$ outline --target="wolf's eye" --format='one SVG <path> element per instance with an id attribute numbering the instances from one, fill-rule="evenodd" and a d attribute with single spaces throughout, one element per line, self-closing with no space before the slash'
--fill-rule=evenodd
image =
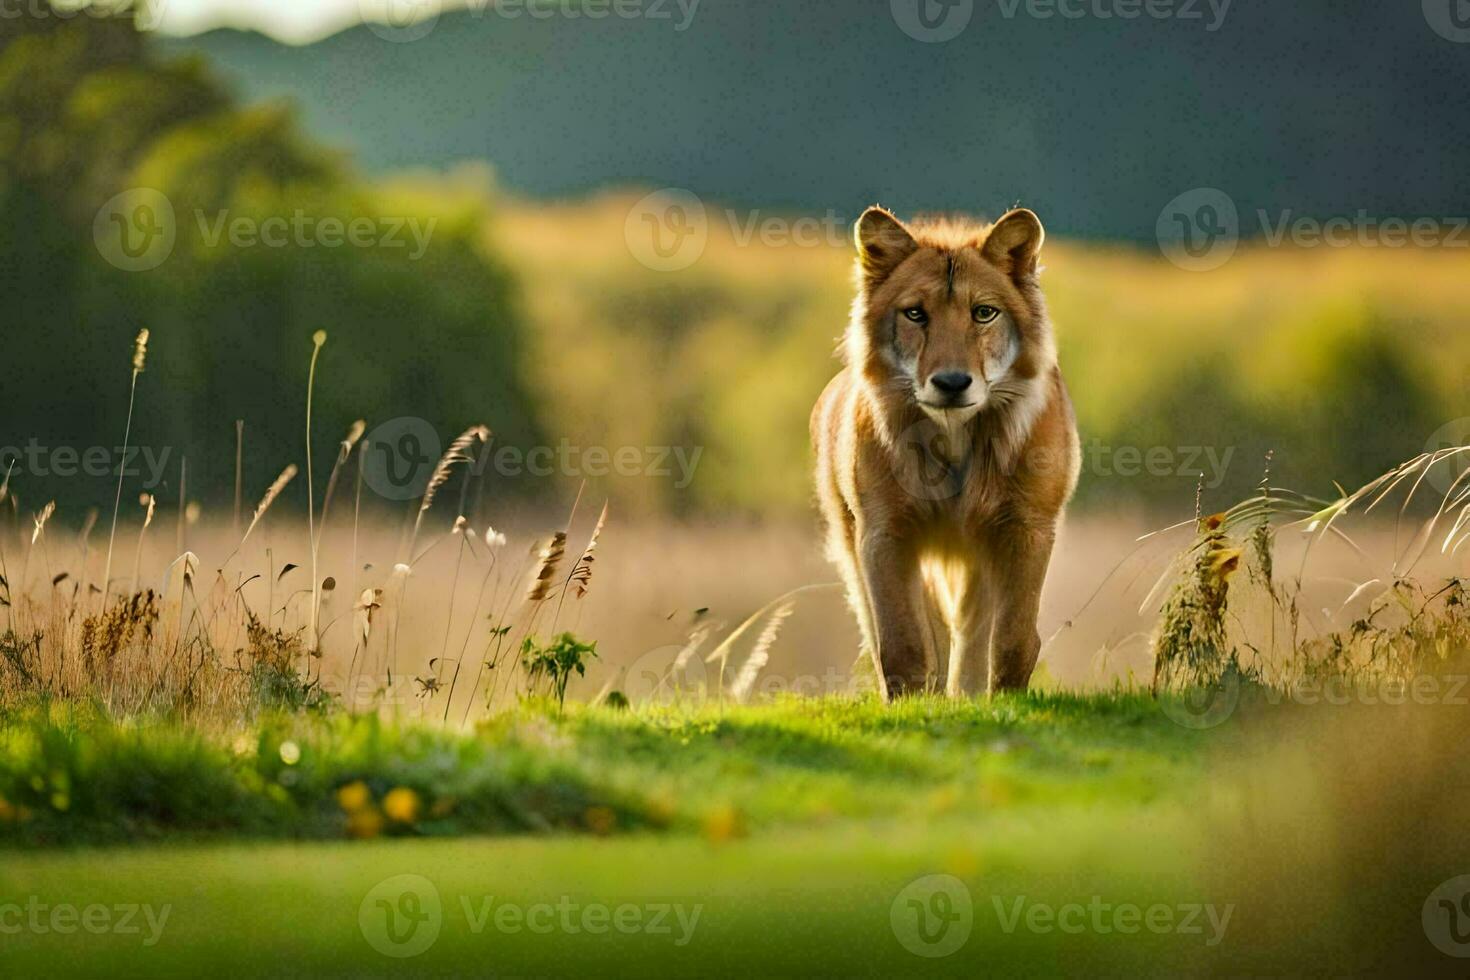
<path id="1" fill-rule="evenodd" d="M 912 322 L 920 324 L 926 323 L 928 319 L 927 315 L 922 307 L 913 307 L 902 310 L 903 315 Z"/>
<path id="2" fill-rule="evenodd" d="M 978 323 L 984 324 L 989 323 L 996 319 L 1000 314 L 1000 310 L 992 306 L 982 304 L 975 307 L 972 312 L 974 320 Z"/>

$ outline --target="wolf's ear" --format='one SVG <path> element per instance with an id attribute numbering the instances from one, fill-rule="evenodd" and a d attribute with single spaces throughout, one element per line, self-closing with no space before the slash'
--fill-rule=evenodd
<path id="1" fill-rule="evenodd" d="M 1037 259 L 1045 237 L 1044 229 L 1038 216 L 1029 209 L 1021 208 L 1008 212 L 994 224 L 981 248 L 982 254 L 993 264 L 1016 280 L 1023 281 L 1034 279 L 1037 271 Z"/>
<path id="2" fill-rule="evenodd" d="M 864 278 L 869 287 L 882 282 L 910 255 L 918 248 L 918 244 L 903 224 L 890 211 L 874 206 L 865 211 L 856 224 L 855 237 Z"/>

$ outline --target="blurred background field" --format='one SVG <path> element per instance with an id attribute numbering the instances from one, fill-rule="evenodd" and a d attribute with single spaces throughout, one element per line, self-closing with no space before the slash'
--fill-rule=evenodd
<path id="1" fill-rule="evenodd" d="M 1044 174 L 1032 188 L 912 181 L 901 201 L 889 193 L 784 196 L 773 173 L 764 200 L 732 181 L 689 186 L 706 207 L 709 243 L 690 267 L 661 273 L 643 264 L 628 221 L 642 195 L 684 174 L 623 172 L 591 155 L 581 162 L 591 184 L 572 195 L 521 176 L 503 185 L 494 148 L 476 161 L 426 142 L 418 162 L 390 168 L 369 150 L 404 127 L 404 105 L 440 106 L 419 125 L 466 116 L 485 103 L 519 104 L 523 90 L 491 87 L 462 103 L 436 95 L 434 75 L 394 88 L 350 73 L 298 78 L 291 64 L 337 65 L 341 56 L 229 31 L 162 42 L 117 19 L 7 18 L 0 36 L 0 257 L 7 291 L 6 426 L 0 448 L 117 445 L 117 360 L 142 325 L 155 335 L 144 395 L 152 405 L 133 441 L 172 455 L 161 482 L 175 492 L 179 462 L 188 457 L 191 495 L 218 505 L 232 494 L 235 419 L 246 421 L 245 471 L 251 483 L 265 483 L 299 447 L 309 335 L 329 330 L 316 408 L 324 454 L 353 419 L 424 418 L 443 442 L 475 421 L 490 425 L 500 445 L 658 446 L 701 452 L 692 482 L 645 475 L 592 480 L 591 497 L 611 496 L 622 514 L 799 520 L 809 512 L 805 414 L 828 376 L 851 296 L 846 225 L 868 203 L 995 212 L 1017 199 L 1040 209 L 1051 230 L 1045 280 L 1088 455 L 1079 510 L 1187 512 L 1203 471 L 1208 503 L 1236 498 L 1258 482 L 1265 451 L 1274 449 L 1280 483 L 1313 493 L 1359 483 L 1418 450 L 1467 413 L 1465 250 L 1457 248 L 1294 248 L 1251 239 L 1249 208 L 1271 181 L 1253 171 L 1235 175 L 1248 238 L 1224 266 L 1202 274 L 1175 267 L 1113 211 L 1091 230 Z M 349 42 L 400 72 L 434 65 L 447 38 L 501 47 L 530 25 L 449 13 L 423 43 L 394 44 L 361 27 L 322 44 L 331 53 Z M 159 191 L 172 211 L 170 250 L 157 269 L 118 269 L 109 201 L 138 187 Z M 395 247 L 322 247 L 310 237 L 274 247 L 219 238 L 220 223 L 300 216 L 400 229 Z M 1468 214 L 1467 202 L 1424 179 L 1397 201 L 1347 193 L 1326 205 L 1293 175 L 1302 214 Z M 43 475 L 21 466 L 13 487 L 26 500 L 89 506 L 106 498 L 107 479 Z M 559 510 L 586 474 L 504 476 L 497 493 Z M 536 24 L 546 65 L 577 56 L 551 42 L 594 44 L 583 24 Z M 784 244 L 747 229 L 806 218 L 821 223 L 812 244 Z M 1397 22 L 1380 25 L 1386 38 L 1434 63 L 1442 54 Z M 672 120 L 641 136 L 670 151 L 688 142 Z M 615 121 L 597 122 L 574 113 L 593 145 L 618 139 Z M 649 25 L 613 24 L 626 43 L 657 44 Z M 1116 460 L 1165 449 L 1153 473 Z M 515 119 L 497 119 L 499 145 L 514 149 Z M 1292 90 L 1292 110 L 1307 116 L 1313 85 Z M 1276 148 L 1288 173 L 1306 157 L 1291 146 Z M 1097 34 L 1083 48 L 1107 52 L 1120 38 Z M 1170 104 L 1168 124 L 1188 130 L 1188 115 Z M 1361 166 L 1375 174 L 1376 132 Z M 976 166 L 1015 166 L 986 153 Z M 407 228 L 431 229 L 420 249 Z M 778 99 L 762 82 L 748 97 Z M 1451 160 L 1452 145 L 1422 150 Z M 1338 80 L 1359 92 L 1358 73 Z"/>
<path id="2" fill-rule="evenodd" d="M 775 174 L 764 175 L 765 200 L 717 167 L 694 190 L 708 237 L 694 262 L 673 272 L 652 269 L 639 221 L 646 192 L 700 169 L 677 153 L 689 131 L 676 121 L 649 120 L 666 172 L 625 171 L 590 154 L 616 140 L 618 122 L 553 97 L 535 143 L 562 117 L 588 132 L 587 186 L 537 181 L 517 162 L 506 186 L 495 154 L 469 161 L 447 144 L 423 142 L 417 166 L 404 158 L 405 126 L 404 105 L 440 105 L 450 134 L 489 100 L 520 113 L 521 83 L 502 80 L 462 104 L 439 93 L 442 55 L 473 76 L 482 55 L 520 37 L 543 45 L 538 56 L 591 72 L 586 25 L 505 23 L 472 13 L 448 14 L 423 43 L 395 44 L 364 25 L 305 49 L 237 31 L 160 40 L 121 18 L 39 16 L 5 19 L 0 34 L 0 268 L 6 291 L 4 464 L 11 469 L 4 517 L 19 554 L 46 502 L 59 504 L 45 543 L 57 545 L 114 493 L 114 467 L 79 473 L 74 455 L 121 443 L 128 346 L 139 327 L 152 330 L 132 439 L 147 465 L 126 483 L 121 539 L 130 550 L 146 510 L 132 502 L 141 490 L 154 495 L 158 522 L 144 543 L 149 582 L 189 547 L 209 570 L 224 560 L 234 527 L 237 421 L 245 511 L 286 463 L 304 463 L 302 427 L 311 334 L 326 329 L 313 408 L 318 495 L 339 436 L 359 417 L 379 450 L 392 454 L 409 425 L 426 445 L 414 464 L 420 487 L 439 448 L 472 423 L 490 426 L 495 450 L 574 449 L 542 475 L 494 463 L 463 507 L 474 528 L 510 531 L 519 557 L 538 533 L 557 526 L 585 483 L 583 521 L 612 502 L 597 595 L 577 627 L 603 640 L 598 676 L 679 649 L 695 609 L 732 625 L 788 589 L 832 581 L 812 529 L 806 416 L 830 374 L 852 293 L 847 223 L 872 197 L 780 192 Z M 1115 573 L 1142 533 L 1190 515 L 1222 509 L 1258 485 L 1270 450 L 1275 484 L 1330 498 L 1422 450 L 1465 441 L 1470 344 L 1464 250 L 1455 248 L 1296 248 L 1248 239 L 1224 266 L 1202 273 L 1175 266 L 1123 219 L 1134 210 L 1069 206 L 1044 174 L 1023 198 L 1049 221 L 1045 282 L 1084 442 L 1083 479 L 1047 593 L 1042 625 L 1053 681 L 1069 684 L 1125 678 L 1149 666 L 1146 616 L 1133 611 L 1169 556 L 1169 542 Z M 414 494 L 369 477 L 361 491 L 362 550 L 347 545 L 349 512 L 339 503 L 322 557 L 346 631 L 357 587 L 386 585 Z M 856 639 L 839 594 L 820 590 L 802 596 L 771 670 L 831 690 L 846 680 Z M 274 247 L 221 234 L 222 223 L 298 217 L 398 228 L 397 247 L 324 247 L 308 235 Z M 161 265 L 132 270 L 109 203 L 139 187 L 158 192 L 171 214 Z M 307 566 L 301 535 L 306 480 L 289 484 L 241 563 Z M 1346 548 L 1317 556 L 1328 570 L 1322 603 L 1338 602 L 1385 569 Z M 451 602 L 454 557 L 446 548 L 418 572 L 433 584 L 410 611 L 431 635 Z M 926 197 L 912 180 L 890 205 L 1004 207 L 1006 199 L 933 179 Z M 1246 167 L 1235 174 L 1241 206 L 1269 200 L 1270 179 Z M 123 209 L 124 230 L 141 242 L 166 215 Z M 643 25 L 617 24 L 613 36 L 638 45 L 677 45 Z M 517 161 L 516 116 L 495 116 L 500 146 Z M 1084 49 L 1106 62 L 1120 37 L 1090 30 Z M 1398 48 L 1419 50 L 1423 40 L 1399 23 L 1380 25 Z M 1463 202 L 1425 178 L 1418 183 L 1444 215 Z M 430 636 L 400 673 L 417 670 L 444 645 Z M 1170 103 L 1164 115 L 1182 132 L 1194 132 L 1188 113 Z M 639 462 L 622 475 L 605 459 L 630 448 Z M 1290 95 L 1301 113 L 1317 89 L 1305 84 Z M 89 570 L 58 556 L 74 587 Z M 782 95 L 761 82 L 748 95 L 773 102 Z M 384 76 L 350 72 L 378 58 Z M 985 153 L 976 166 L 1013 167 Z M 907 47 L 894 54 L 923 72 Z M 450 502 L 434 526 L 453 523 Z"/>
<path id="3" fill-rule="evenodd" d="M 1465 865 L 1464 713 L 1443 686 L 1399 711 L 1368 700 L 1389 685 L 1463 670 L 1470 507 L 1464 453 L 1408 470 L 1385 506 L 1343 514 L 1345 493 L 1425 451 L 1470 443 L 1470 287 L 1464 247 L 1301 247 L 1257 234 L 1289 216 L 1439 219 L 1468 215 L 1470 59 L 1415 5 L 1239 4 L 1221 24 L 1017 17 L 977 4 L 975 27 L 943 47 L 905 36 L 888 1 L 704 3 L 689 21 L 503 18 L 481 3 L 406 25 L 360 24 L 360 4 L 173 1 L 110 19 L 42 3 L 0 21 L 0 607 L 0 838 L 29 845 L 166 841 L 169 847 L 5 856 L 0 898 L 173 904 L 165 957 L 110 936 L 80 943 L 34 929 L 0 943 L 5 971 L 104 975 L 164 968 L 317 974 L 520 972 L 796 970 L 917 972 L 894 917 L 895 896 L 925 875 L 953 874 L 976 898 L 977 936 L 937 972 L 1345 973 L 1442 966 L 1425 897 Z M 814 535 L 806 425 L 852 303 L 850 221 L 875 200 L 902 211 L 1037 209 L 1049 227 L 1044 281 L 1083 438 L 1084 472 L 1043 599 L 1043 665 L 1026 697 L 884 706 L 858 696 L 857 633 Z M 510 901 L 704 901 L 708 923 L 692 949 L 467 932 L 452 902 L 491 888 Z M 1231 942 L 1004 931 L 990 900 L 1235 903 Z M 427 875 L 451 904 L 439 945 L 408 965 L 378 956 L 361 909 L 386 875 Z M 1175 265 L 1154 234 L 1177 194 L 1213 186 L 1240 207 L 1240 249 L 1208 272 Z M 1213 700 L 1148 696 L 1159 638 L 1203 624 Z M 566 630 L 597 644 L 564 707 L 520 664 L 520 642 Z M 432 507 L 419 502 L 442 450 L 481 423 L 494 434 L 455 462 Z M 1350 703 L 1299 704 L 1292 682 L 1344 681 Z M 699 253 L 665 272 L 662 234 L 694 228 Z M 323 838 L 483 834 L 514 840 L 323 843 Z M 124 440 L 143 451 L 119 487 L 116 455 Z"/>

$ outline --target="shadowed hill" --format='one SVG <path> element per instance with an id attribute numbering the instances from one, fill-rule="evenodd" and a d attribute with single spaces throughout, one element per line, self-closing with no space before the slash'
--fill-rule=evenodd
<path id="1" fill-rule="evenodd" d="M 1452 215 L 1470 212 L 1470 194 L 1459 179 L 1470 159 L 1470 120 L 1456 102 L 1470 79 L 1470 45 L 1452 43 L 1433 31 L 1418 4 L 1234 3 L 1219 17 L 1207 3 L 1178 3 L 1176 18 L 1101 19 L 1089 3 L 1082 18 L 1030 16 L 1026 3 L 976 2 L 970 26 L 949 43 L 920 43 L 899 30 L 887 0 L 818 4 L 795 0 L 745 4 L 704 0 L 683 29 L 679 4 L 660 4 L 668 19 L 508 18 L 491 7 L 443 15 L 422 39 L 395 44 L 360 26 L 303 49 L 226 30 L 167 44 L 206 53 L 253 97 L 298 97 L 314 136 L 352 149 L 364 165 L 378 170 L 488 159 L 515 193 L 554 197 L 627 182 L 681 186 L 730 205 L 849 214 L 876 200 L 900 209 L 954 209 L 993 214 L 1019 199 L 1043 211 L 1053 231 L 1073 236 L 1147 240 L 1163 204 L 1183 190 L 1210 184 L 1231 193 L 1244 215 L 1293 209 L 1298 214 Z"/>

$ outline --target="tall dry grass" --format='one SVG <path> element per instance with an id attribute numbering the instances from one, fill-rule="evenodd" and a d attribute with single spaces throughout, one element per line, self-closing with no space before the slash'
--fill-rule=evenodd
<path id="1" fill-rule="evenodd" d="M 578 504 L 549 539 L 525 533 L 520 547 L 501 529 L 472 527 L 464 513 L 476 475 L 469 465 L 489 439 L 488 427 L 473 425 L 448 446 L 420 499 L 411 502 L 406 543 L 383 526 L 363 527 L 361 505 L 365 421 L 357 421 L 342 439 L 319 505 L 310 455 L 304 487 L 297 464 L 289 461 L 264 489 L 242 530 L 240 517 L 204 523 L 191 535 L 189 551 L 149 533 L 162 502 L 145 492 L 135 519 L 123 514 L 121 477 L 109 550 L 99 557 L 88 546 L 96 513 L 89 514 L 72 550 L 53 547 L 56 507 L 49 503 L 24 522 L 8 473 L 0 494 L 15 520 L 0 520 L 0 593 L 7 620 L 0 642 L 0 704 L 33 698 L 95 700 L 117 715 L 163 712 L 198 719 L 230 720 L 267 708 L 309 709 L 338 704 L 352 710 L 386 710 L 462 724 L 497 705 L 538 693 L 541 679 L 528 673 L 522 653 L 580 627 L 585 602 L 596 593 L 593 572 L 608 533 L 610 508 L 604 503 L 581 546 L 568 561 L 568 543 L 578 526 Z M 745 666 L 740 697 L 766 658 L 789 608 L 769 620 Z M 341 477 L 357 462 L 352 514 L 334 521 L 332 503 Z M 117 528 L 136 522 L 131 577 L 111 573 L 119 554 Z M 148 408 L 136 398 L 145 339 L 141 334 L 131 362 L 128 431 L 135 411 Z M 314 336 L 308 403 L 325 337 Z M 308 495 L 303 522 L 298 501 L 281 510 L 291 493 Z M 458 491 L 458 514 L 436 507 Z M 178 517 L 198 508 L 182 497 Z M 243 442 L 244 426 L 236 424 L 237 449 Z M 11 556 L 19 556 L 19 575 L 12 574 Z"/>
<path id="2" fill-rule="evenodd" d="M 1164 594 L 1153 639 L 1153 689 L 1216 684 L 1231 671 L 1270 687 L 1283 688 L 1309 677 L 1330 677 L 1378 683 L 1386 679 L 1402 682 L 1464 664 L 1470 656 L 1470 576 L 1465 575 L 1470 541 L 1470 470 L 1458 471 L 1458 464 L 1470 451 L 1470 445 L 1422 453 L 1355 490 L 1327 502 L 1270 485 L 1269 470 L 1258 494 L 1219 514 L 1195 517 L 1193 540 L 1150 594 Z M 1343 528 L 1349 516 L 1391 507 L 1397 500 L 1394 538 L 1381 574 L 1356 582 L 1337 608 L 1317 608 L 1307 597 L 1305 582 L 1312 553 L 1328 539 L 1340 540 L 1366 559 L 1369 555 Z M 1304 540 L 1296 570 L 1279 573 L 1274 541 L 1280 532 L 1300 534 Z M 1443 477 L 1447 488 L 1436 495 L 1425 487 L 1430 477 Z M 1444 577 L 1415 574 L 1438 558 Z"/>

